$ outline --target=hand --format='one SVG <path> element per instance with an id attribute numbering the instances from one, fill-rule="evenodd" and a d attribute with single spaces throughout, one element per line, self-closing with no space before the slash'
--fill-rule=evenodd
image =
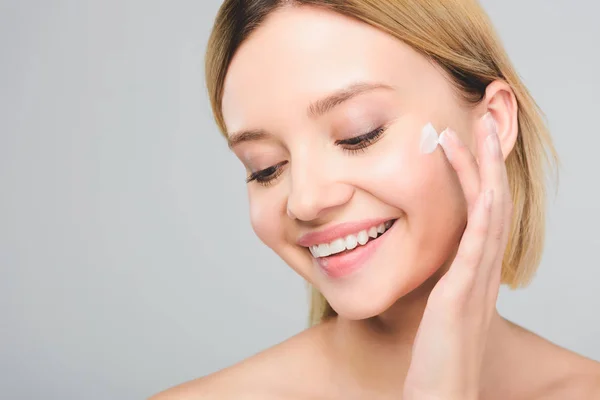
<path id="1" fill-rule="evenodd" d="M 478 398 L 480 374 L 491 319 L 495 311 L 500 283 L 502 262 L 507 244 L 512 210 L 512 204 L 506 170 L 494 121 L 489 113 L 485 115 L 485 128 L 476 133 L 479 165 L 469 150 L 449 128 L 440 135 L 440 143 L 451 164 L 458 174 L 468 204 L 468 222 L 455 258 L 448 271 L 435 286 L 430 295 L 413 346 L 412 359 L 404 385 L 404 399 L 415 399 L 466 400 Z"/>

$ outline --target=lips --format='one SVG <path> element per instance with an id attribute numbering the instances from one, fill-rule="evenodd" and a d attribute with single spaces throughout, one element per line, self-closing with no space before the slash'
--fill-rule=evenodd
<path id="1" fill-rule="evenodd" d="M 365 245 L 359 246 L 352 250 L 343 252 L 325 257 L 313 258 L 320 269 L 330 278 L 336 279 L 346 277 L 365 266 L 370 258 L 374 255 L 378 248 L 384 244 L 396 229 L 395 228 L 399 225 L 395 219 L 393 224 L 386 232 L 374 239 L 368 241 Z"/>
<path id="2" fill-rule="evenodd" d="M 372 219 L 355 222 L 348 222 L 336 225 L 321 231 L 308 233 L 302 236 L 297 240 L 297 244 L 307 248 L 314 245 L 327 244 L 339 238 L 344 238 L 350 235 L 354 235 L 364 230 L 368 230 L 369 228 L 374 227 L 393 219 L 390 218 L 378 218 L 376 219 Z"/>
<path id="3" fill-rule="evenodd" d="M 389 228 L 387 228 L 384 232 L 379 234 L 377 237 L 373 238 L 369 238 L 368 242 L 366 244 L 362 245 L 359 244 L 357 247 L 351 249 L 347 249 L 341 252 L 327 256 L 328 257 L 334 257 L 338 255 L 342 255 L 347 254 L 360 248 L 361 247 L 366 245 L 371 242 L 378 240 L 384 235 L 386 234 L 393 224 L 394 220 L 391 224 Z"/>
<path id="4" fill-rule="evenodd" d="M 315 258 L 326 257 L 344 252 L 351 251 L 360 246 L 364 246 L 370 241 L 375 240 L 385 233 L 392 225 L 394 220 L 390 220 L 375 226 L 361 231 L 356 234 L 351 234 L 343 238 L 336 239 L 330 243 L 311 246 L 309 248 L 311 253 Z"/>

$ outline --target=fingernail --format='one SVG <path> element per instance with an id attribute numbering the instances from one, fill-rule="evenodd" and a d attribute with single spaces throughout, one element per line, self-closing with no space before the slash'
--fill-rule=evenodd
<path id="1" fill-rule="evenodd" d="M 488 130 L 488 134 L 493 135 L 497 135 L 497 126 L 495 120 L 491 114 L 490 112 L 487 112 L 484 117 L 484 120 L 486 124 Z"/>
<path id="2" fill-rule="evenodd" d="M 455 144 L 458 144 L 458 139 L 456 134 L 452 129 L 448 128 L 446 128 L 443 133 L 449 139 Z"/>
<path id="3" fill-rule="evenodd" d="M 443 149 L 448 159 L 451 159 L 452 155 L 452 144 L 456 142 L 456 138 L 453 132 L 448 128 L 443 131 L 442 132 L 439 137 L 439 142 Z"/>
<path id="4" fill-rule="evenodd" d="M 497 133 L 497 126 L 495 120 L 490 112 L 487 112 L 484 116 L 484 122 L 486 125 L 488 131 L 488 135 L 486 139 L 488 148 L 491 154 L 496 157 L 500 157 L 502 156 L 500 148 L 499 141 Z"/>
<path id="5" fill-rule="evenodd" d="M 486 140 L 488 148 L 492 156 L 497 157 L 501 157 L 502 155 L 500 148 L 498 136 L 495 134 L 491 134 L 487 136 Z"/>
<path id="6" fill-rule="evenodd" d="M 455 148 L 461 146 L 462 144 L 455 131 L 450 128 L 446 128 L 440 135 L 440 143 L 450 161 L 453 155 L 453 151 L 452 147 L 454 146 Z"/>
<path id="7" fill-rule="evenodd" d="M 440 142 L 443 142 L 443 145 L 448 147 L 452 145 L 459 146 L 461 143 L 457 136 L 457 135 L 452 129 L 448 128 L 446 128 L 440 135 Z"/>

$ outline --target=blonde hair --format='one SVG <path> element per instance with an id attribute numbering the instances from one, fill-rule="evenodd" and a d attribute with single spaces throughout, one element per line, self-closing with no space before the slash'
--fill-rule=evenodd
<path id="1" fill-rule="evenodd" d="M 486 13 L 476 0 L 226 0 L 220 8 L 208 43 L 205 64 L 205 77 L 214 117 L 222 135 L 227 136 L 221 107 L 224 81 L 230 61 L 238 48 L 269 14 L 284 7 L 305 6 L 321 7 L 361 21 L 384 31 L 402 41 L 443 68 L 461 96 L 470 104 L 475 105 L 484 98 L 487 85 L 495 80 L 502 80 L 510 85 L 518 103 L 518 136 L 513 150 L 507 158 L 506 163 L 514 208 L 509 239 L 502 266 L 502 283 L 514 289 L 525 286 L 530 282 L 541 260 L 545 234 L 546 167 L 557 166 L 558 160 L 543 114 L 514 69 Z M 336 314 L 322 294 L 309 284 L 310 304 L 309 325 L 317 324 Z"/>

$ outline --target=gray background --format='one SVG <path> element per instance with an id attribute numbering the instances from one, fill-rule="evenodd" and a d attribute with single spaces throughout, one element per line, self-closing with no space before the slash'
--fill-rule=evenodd
<path id="1" fill-rule="evenodd" d="M 289 337 L 305 328 L 307 305 L 304 282 L 254 236 L 249 221 L 243 167 L 227 149 L 212 120 L 203 83 L 203 57 L 210 26 L 221 1 L 91 0 L 2 0 L 0 8 L 0 394 L 5 399 L 141 399 L 164 388 L 215 371 Z M 530 288 L 516 292 L 502 290 L 498 308 L 506 317 L 568 348 L 600 361 L 599 273 L 600 217 L 598 112 L 600 108 L 598 3 L 593 1 L 489 0 L 484 2 L 519 72 L 547 114 L 563 164 L 559 194 L 550 201 L 547 247 L 538 277 Z"/>

